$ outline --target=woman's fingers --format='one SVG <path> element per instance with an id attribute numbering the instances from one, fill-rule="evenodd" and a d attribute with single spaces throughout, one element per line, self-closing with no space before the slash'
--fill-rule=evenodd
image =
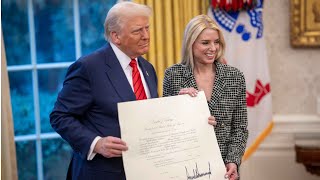
<path id="1" fill-rule="evenodd" d="M 193 97 L 197 96 L 198 92 L 199 91 L 192 87 L 190 88 L 186 88 L 180 89 L 179 94 L 180 95 L 188 94 Z"/>
<path id="2" fill-rule="evenodd" d="M 217 123 L 215 117 L 214 116 L 210 116 L 208 119 L 208 123 L 213 126 L 216 126 Z"/>
<path id="3" fill-rule="evenodd" d="M 226 164 L 227 173 L 225 175 L 226 179 L 228 178 L 230 180 L 237 180 L 239 178 L 237 170 L 237 165 L 234 163 L 230 163 Z"/>

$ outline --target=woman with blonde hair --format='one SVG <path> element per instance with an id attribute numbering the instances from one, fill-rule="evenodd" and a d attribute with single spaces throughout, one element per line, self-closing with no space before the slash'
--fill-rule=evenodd
<path id="1" fill-rule="evenodd" d="M 163 96 L 171 96 L 184 94 L 188 94 L 192 96 L 196 96 L 199 90 L 204 90 L 211 115 L 208 119 L 209 124 L 213 125 L 223 160 L 226 166 L 227 172 L 225 176 L 231 180 L 239 179 L 239 168 L 245 149 L 248 136 L 247 123 L 246 90 L 244 75 L 238 69 L 222 63 L 224 52 L 226 47 L 223 35 L 216 23 L 212 19 L 206 15 L 199 15 L 190 20 L 185 30 L 183 42 L 181 63 L 172 66 L 166 69 L 163 85 Z"/>

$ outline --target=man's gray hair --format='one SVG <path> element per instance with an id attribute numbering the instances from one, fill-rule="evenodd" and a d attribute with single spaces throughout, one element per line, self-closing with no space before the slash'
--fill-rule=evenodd
<path id="1" fill-rule="evenodd" d="M 125 25 L 126 21 L 130 18 L 137 16 L 141 16 L 150 17 L 152 12 L 151 8 L 149 6 L 135 3 L 133 2 L 122 2 L 115 4 L 109 11 L 105 19 L 104 26 L 104 38 L 110 42 L 111 38 L 110 37 L 110 33 L 114 31 L 116 32 L 120 32 Z"/>

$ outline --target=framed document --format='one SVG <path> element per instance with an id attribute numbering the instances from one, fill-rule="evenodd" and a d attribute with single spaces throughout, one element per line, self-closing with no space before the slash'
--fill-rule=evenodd
<path id="1" fill-rule="evenodd" d="M 127 180 L 183 180 L 201 179 L 210 180 L 224 180 L 224 176 L 226 172 L 225 166 L 220 152 L 213 127 L 208 124 L 208 118 L 210 114 L 204 92 L 203 91 L 198 93 L 197 97 L 191 97 L 188 95 L 183 95 L 153 99 L 138 101 L 119 103 L 118 107 L 121 132 L 121 139 L 127 143 L 128 151 L 123 152 L 123 161 Z"/>
<path id="2" fill-rule="evenodd" d="M 320 47 L 320 1 L 318 0 L 291 0 L 291 31 L 290 35 L 291 41 L 291 45 L 294 47 Z"/>

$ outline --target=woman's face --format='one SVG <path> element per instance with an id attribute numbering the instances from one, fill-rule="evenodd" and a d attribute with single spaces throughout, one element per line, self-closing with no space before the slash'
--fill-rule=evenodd
<path id="1" fill-rule="evenodd" d="M 219 35 L 217 31 L 212 29 L 204 29 L 195 41 L 192 47 L 193 55 L 193 57 L 195 65 L 200 64 L 212 64 L 216 58 L 219 51 L 220 46 L 220 42 Z"/>

